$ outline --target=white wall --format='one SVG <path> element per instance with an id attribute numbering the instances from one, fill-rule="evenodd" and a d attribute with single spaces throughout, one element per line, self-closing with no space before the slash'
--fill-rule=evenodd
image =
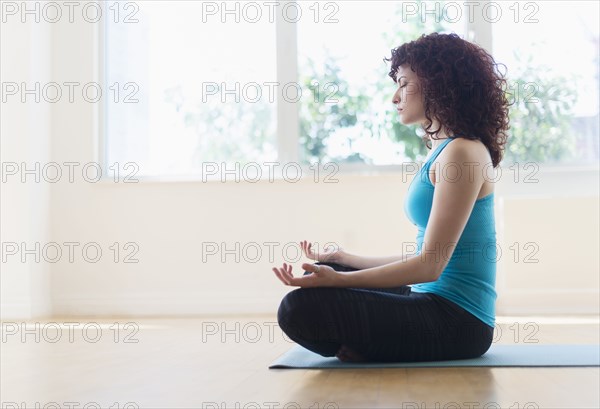
<path id="1" fill-rule="evenodd" d="M 353 252 L 366 255 L 402 254 L 403 243 L 413 243 L 416 232 L 403 213 L 403 199 L 410 180 L 395 171 L 376 175 L 337 175 L 339 184 L 315 184 L 309 179 L 293 184 L 284 181 L 234 184 L 190 182 L 86 183 L 76 174 L 77 183 L 68 183 L 64 177 L 59 183 L 22 184 L 11 182 L 2 185 L 2 241 L 79 242 L 73 263 L 68 262 L 66 253 L 59 263 L 25 264 L 13 261 L 2 265 L 2 317 L 39 316 L 51 311 L 59 315 L 181 315 L 231 313 L 274 313 L 282 296 L 291 289 L 280 284 L 270 268 L 283 262 L 281 250 L 284 244 L 306 239 L 321 242 L 334 241 Z M 539 313 L 598 312 L 598 170 L 577 172 L 541 172 L 535 184 L 513 183 L 510 177 L 502 177 L 495 194 L 500 247 L 505 251 L 498 268 L 498 314 Z M 97 160 L 95 106 L 85 102 L 71 104 L 64 101 L 56 104 L 37 104 L 32 107 L 11 103 L 2 108 L 2 161 L 43 161 L 88 163 Z M 28 26 L 2 25 L 2 81 L 31 79 L 41 75 L 59 83 L 74 81 L 84 83 L 97 80 L 95 68 L 94 24 L 83 23 Z M 224 264 L 215 256 L 202 263 L 202 242 L 226 243 L 228 249 L 253 243 L 277 242 L 274 262 L 269 262 L 267 245 L 260 245 L 264 255 L 259 262 L 233 261 L 231 255 Z M 83 261 L 80 250 L 85 243 L 98 243 L 104 254 L 97 263 Z M 123 243 L 134 242 L 139 246 L 136 264 L 123 263 Z M 538 243 L 537 263 L 523 263 L 526 242 Z M 110 247 L 115 241 L 121 244 L 120 262 L 113 262 Z M 515 262 L 510 247 L 521 242 L 521 256 Z M 52 59 L 43 53 L 52 51 Z"/>
<path id="2" fill-rule="evenodd" d="M 27 256 L 26 263 L 22 262 L 19 255 L 7 256 L 14 248 L 23 249 L 22 242 L 28 250 L 34 249 L 35 243 L 47 243 L 49 236 L 49 219 L 50 185 L 35 182 L 35 175 L 30 175 L 27 183 L 22 183 L 18 176 L 8 177 L 1 187 L 0 208 L 2 253 L 3 257 L 0 277 L 1 317 L 25 318 L 48 315 L 50 311 L 50 264 L 35 261 L 35 254 Z M 47 104 L 36 103 L 33 96 L 27 98 L 28 103 L 20 103 L 18 95 L 6 100 L 11 102 L 2 104 L 0 126 L 0 155 L 4 170 L 9 170 L 13 163 L 18 169 L 22 169 L 21 163 L 26 163 L 26 168 L 33 171 L 36 163 L 47 163 L 50 156 L 50 135 L 51 127 L 50 108 Z M 8 87 L 8 83 L 29 83 L 28 89 L 33 89 L 35 82 L 46 83 L 50 75 L 51 27 L 33 23 L 0 24 L 0 68 L 3 86 Z"/>

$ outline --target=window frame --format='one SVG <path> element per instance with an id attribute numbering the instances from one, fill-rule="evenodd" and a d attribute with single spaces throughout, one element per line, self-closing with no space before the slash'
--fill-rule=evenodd
<path id="1" fill-rule="evenodd" d="M 302 170 L 302 178 L 310 178 L 315 173 L 314 164 L 300 164 L 299 133 L 299 110 L 296 103 L 282 101 L 278 92 L 276 102 L 276 137 L 278 157 L 277 163 L 281 166 L 293 162 Z M 298 36 L 297 25 L 284 21 L 281 13 L 275 13 L 277 83 L 282 84 L 298 81 Z M 107 110 L 108 98 L 103 98 L 101 104 L 95 104 L 93 116 L 93 156 L 104 169 L 111 169 L 108 160 Z M 342 163 L 334 163 L 335 174 L 352 174 L 366 176 L 384 175 L 391 173 L 403 173 L 412 170 L 412 164 L 405 163 L 394 165 L 373 165 L 361 163 Z M 108 19 L 104 19 L 102 24 L 96 25 L 94 35 L 93 65 L 95 70 L 94 76 L 99 83 L 106 87 L 106 69 L 107 63 L 106 34 Z M 476 17 L 471 21 L 465 18 L 463 32 L 458 34 L 469 41 L 475 42 L 493 55 L 491 22 Z M 538 169 L 541 174 L 551 178 L 555 175 L 566 172 L 575 177 L 595 172 L 597 181 L 600 171 L 600 164 L 587 164 L 568 163 L 559 165 L 547 164 L 540 164 Z M 194 181 L 223 183 L 219 174 L 205 179 L 201 174 L 192 174 L 134 176 L 138 182 L 187 182 Z M 583 189 L 571 184 L 561 184 L 565 188 L 562 192 L 585 196 L 598 195 L 598 191 L 590 194 L 590 186 Z M 320 175 L 327 174 L 332 165 L 325 162 L 318 164 Z M 114 177 L 105 171 L 99 183 L 114 183 Z M 536 162 L 516 163 L 520 172 L 527 172 L 528 164 Z M 556 195 L 556 188 L 540 190 L 541 194 Z M 523 189 L 510 189 L 510 183 L 506 183 L 508 194 L 519 192 Z M 275 180 L 282 180 L 281 175 L 275 174 Z M 103 13 L 106 13 L 106 4 L 102 2 Z M 286 128 L 285 132 L 279 131 Z"/>

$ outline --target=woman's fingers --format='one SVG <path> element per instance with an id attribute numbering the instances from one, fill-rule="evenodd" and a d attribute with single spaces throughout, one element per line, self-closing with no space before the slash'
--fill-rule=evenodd
<path id="1" fill-rule="evenodd" d="M 299 244 L 301 244 L 301 246 L 303 253 L 307 256 L 308 256 L 308 252 L 306 244 L 306 241 L 303 241 Z"/>
<path id="2" fill-rule="evenodd" d="M 315 256 L 313 252 L 312 251 L 312 244 L 305 240 L 304 240 L 300 242 L 300 243 L 302 250 L 306 257 L 313 259 L 315 259 Z"/>
<path id="3" fill-rule="evenodd" d="M 287 285 L 291 285 L 294 278 L 292 272 L 292 266 L 287 264 L 288 263 L 284 263 L 283 268 L 277 269 L 279 268 L 274 268 L 272 269 L 280 280 L 285 284 Z"/>
<path id="4" fill-rule="evenodd" d="M 273 268 L 273 270 L 277 276 L 284 284 L 289 285 L 289 283 L 284 277 L 282 273 L 279 269 L 275 268 Z"/>
<path id="5" fill-rule="evenodd" d="M 290 265 L 286 265 L 284 262 L 284 268 L 283 272 L 284 276 L 288 283 L 291 283 L 291 281 L 293 278 L 293 276 L 291 272 L 292 268 L 292 266 Z"/>
<path id="6" fill-rule="evenodd" d="M 315 259 L 316 259 L 316 256 L 312 249 L 312 243 L 307 243 L 307 248 L 308 254 L 311 256 L 308 258 Z"/>
<path id="7" fill-rule="evenodd" d="M 318 286 L 318 283 L 329 276 L 328 271 L 323 270 L 323 266 L 307 263 L 302 263 L 302 268 L 307 271 L 313 273 L 298 278 L 293 276 L 292 270 L 293 266 L 284 262 L 282 268 L 271 268 L 277 276 L 285 285 L 290 286 L 311 287 Z"/>
<path id="8" fill-rule="evenodd" d="M 272 269 L 277 277 L 281 282 L 285 284 L 283 281 L 284 280 L 280 277 L 278 272 L 276 268 L 274 268 Z"/>
<path id="9" fill-rule="evenodd" d="M 284 280 L 282 278 L 279 273 L 277 268 L 273 268 L 272 270 L 273 270 L 275 274 L 278 278 L 281 281 L 285 284 Z"/>
<path id="10" fill-rule="evenodd" d="M 317 273 L 319 270 L 319 266 L 315 264 L 308 263 L 304 263 L 302 266 L 302 268 L 306 271 L 313 273 Z"/>

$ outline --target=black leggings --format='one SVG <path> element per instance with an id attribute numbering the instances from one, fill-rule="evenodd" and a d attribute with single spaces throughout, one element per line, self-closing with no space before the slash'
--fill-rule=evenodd
<path id="1" fill-rule="evenodd" d="M 406 285 L 394 288 L 336 288 L 332 287 L 298 288 L 285 295 L 278 309 L 278 322 L 280 327 L 291 340 L 312 351 L 326 357 L 333 357 L 343 344 L 359 353 L 369 361 L 378 362 L 405 362 L 465 359 L 479 357 L 491 347 L 494 329 L 456 304 L 436 294 L 411 292 L 411 287 Z M 314 263 L 327 265 L 338 271 L 355 271 L 356 269 L 333 263 Z"/>

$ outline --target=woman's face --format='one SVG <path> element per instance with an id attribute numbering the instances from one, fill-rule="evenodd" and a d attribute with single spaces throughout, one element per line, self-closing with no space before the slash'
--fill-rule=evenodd
<path id="1" fill-rule="evenodd" d="M 407 65 L 403 65 L 398 68 L 397 75 L 397 89 L 393 96 L 393 103 L 395 104 L 400 116 L 400 120 L 403 124 L 407 125 L 415 123 L 422 123 L 426 120 L 424 110 L 424 103 L 421 88 L 416 73 Z"/>

